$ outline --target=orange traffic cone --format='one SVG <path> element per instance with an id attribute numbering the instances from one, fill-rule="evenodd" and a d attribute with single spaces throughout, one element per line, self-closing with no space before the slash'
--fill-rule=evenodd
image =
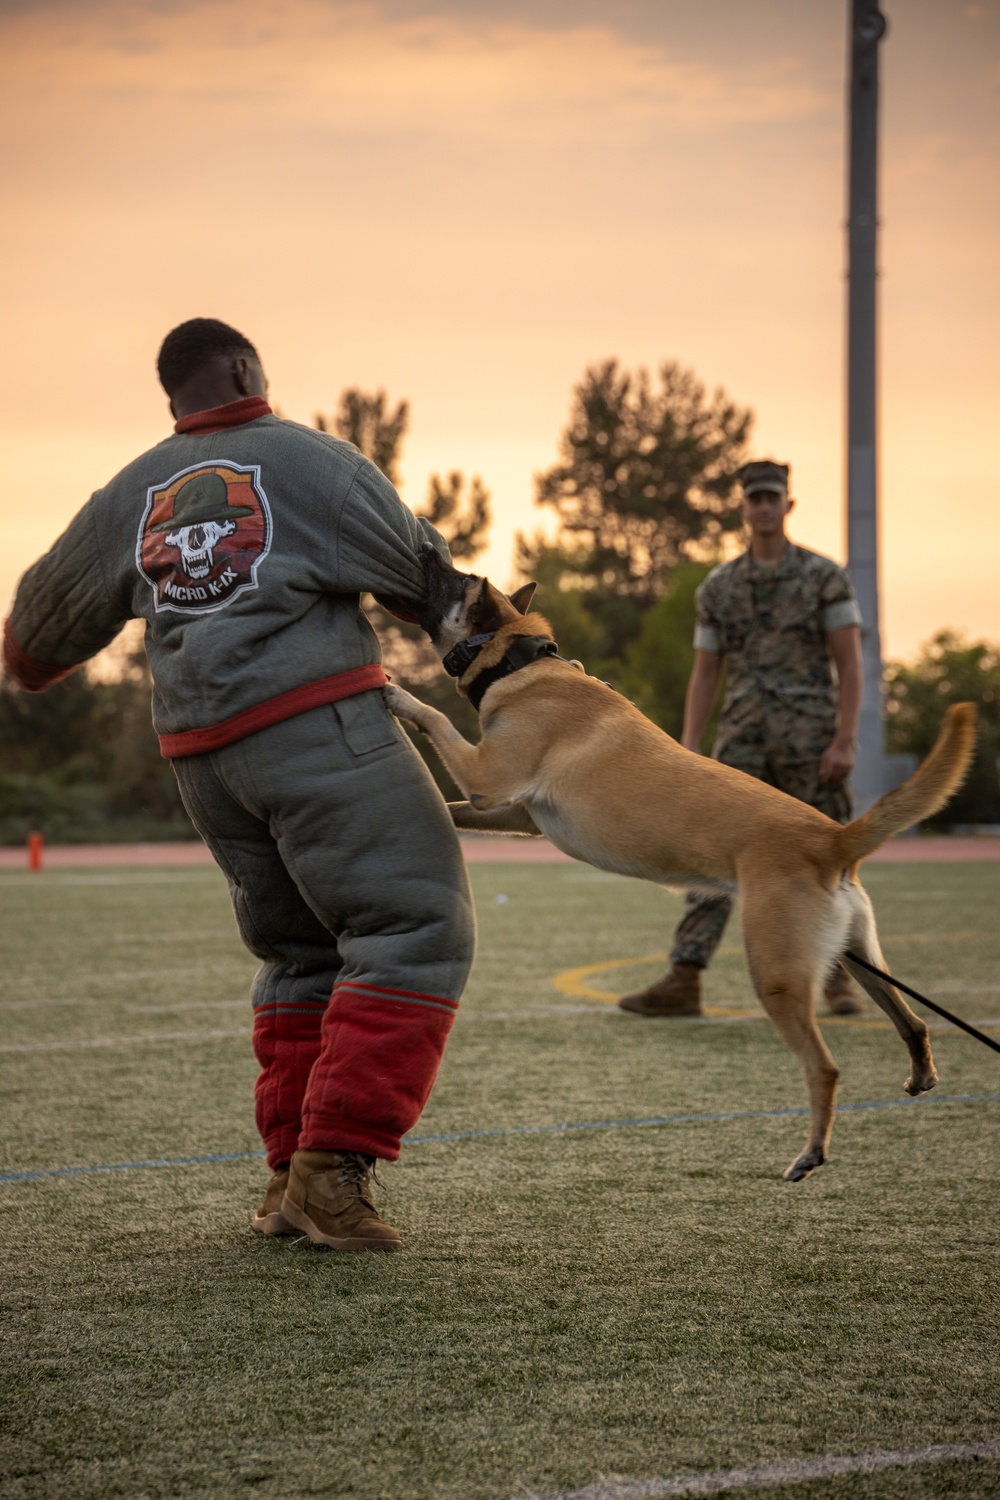
<path id="1" fill-rule="evenodd" d="M 30 832 L 27 837 L 27 847 L 28 867 L 30 871 L 41 871 L 43 867 L 44 836 L 39 832 Z"/>

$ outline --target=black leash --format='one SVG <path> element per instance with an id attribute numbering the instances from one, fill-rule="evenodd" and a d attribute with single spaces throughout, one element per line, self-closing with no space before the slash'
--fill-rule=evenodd
<path id="1" fill-rule="evenodd" d="M 1000 1052 L 1000 1044 L 965 1021 L 914 990 L 887 973 L 877 968 L 849 950 L 844 956 L 881 979 L 888 982 L 911 998 L 916 1000 L 996 1052 Z"/>

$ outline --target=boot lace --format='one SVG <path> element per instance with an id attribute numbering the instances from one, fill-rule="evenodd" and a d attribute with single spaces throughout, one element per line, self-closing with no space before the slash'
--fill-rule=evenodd
<path id="1" fill-rule="evenodd" d="M 384 1187 L 375 1170 L 375 1159 L 360 1153 L 342 1153 L 337 1170 L 337 1178 L 357 1196 L 359 1200 L 374 1211 L 375 1206 L 371 1198 L 370 1181 L 374 1181 L 380 1187 Z"/>

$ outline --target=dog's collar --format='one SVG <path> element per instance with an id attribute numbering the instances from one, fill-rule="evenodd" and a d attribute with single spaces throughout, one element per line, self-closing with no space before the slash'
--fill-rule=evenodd
<path id="1" fill-rule="evenodd" d="M 461 677 L 472 664 L 484 646 L 494 639 L 495 631 L 473 635 L 457 643 L 442 659 L 442 665 L 447 673 L 456 678 Z"/>
<path id="2" fill-rule="evenodd" d="M 495 682 L 539 660 L 558 656 L 558 646 L 549 636 L 517 636 L 498 663 L 478 674 L 467 689 L 467 696 L 473 708 L 477 711 L 486 692 Z M 459 643 L 442 659 L 445 670 L 455 677 L 463 676 L 485 645 L 494 639 L 495 632 L 472 636 Z"/>

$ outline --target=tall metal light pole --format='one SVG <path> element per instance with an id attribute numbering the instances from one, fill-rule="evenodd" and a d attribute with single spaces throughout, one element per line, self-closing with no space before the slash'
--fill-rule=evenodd
<path id="1" fill-rule="evenodd" d="M 887 27 L 876 0 L 850 0 L 850 133 L 849 156 L 847 418 L 848 564 L 861 608 L 864 691 L 858 734 L 859 746 L 853 781 L 857 811 L 863 811 L 888 788 L 884 749 L 881 650 L 879 627 L 878 568 L 876 347 L 878 47 Z"/>

